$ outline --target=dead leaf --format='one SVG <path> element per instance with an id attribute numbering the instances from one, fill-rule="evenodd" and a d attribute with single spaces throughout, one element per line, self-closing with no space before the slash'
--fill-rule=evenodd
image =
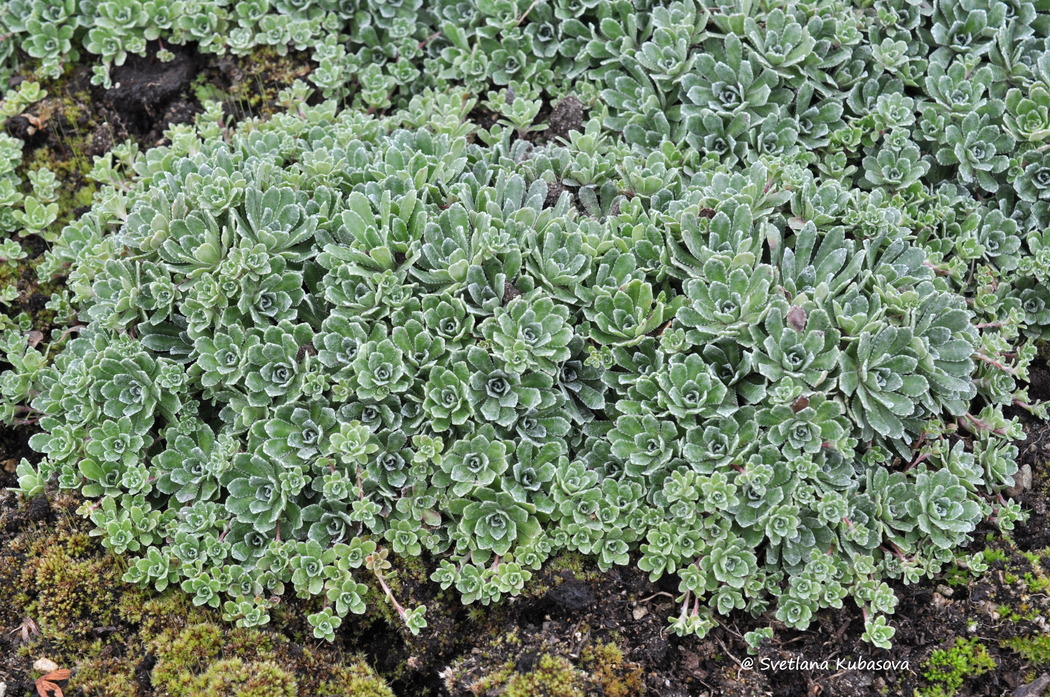
<path id="1" fill-rule="evenodd" d="M 804 309 L 798 306 L 792 306 L 787 313 L 787 324 L 793 329 L 798 332 L 804 331 L 807 323 L 807 315 Z"/>
<path id="2" fill-rule="evenodd" d="M 39 628 L 35 621 L 30 618 L 25 618 L 20 626 L 20 632 L 23 643 L 29 643 L 31 638 L 42 636 Z"/>
<path id="3" fill-rule="evenodd" d="M 56 682 L 69 680 L 72 672 L 68 669 L 57 669 L 49 672 L 36 680 L 35 685 L 39 697 L 64 697 L 63 689 Z"/>
<path id="4" fill-rule="evenodd" d="M 61 688 L 56 684 L 41 678 L 41 679 L 36 680 L 35 684 L 39 697 L 64 697 L 64 694 Z"/>
<path id="5" fill-rule="evenodd" d="M 27 134 L 32 135 L 39 131 L 44 130 L 47 122 L 46 116 L 42 120 L 39 116 L 32 114 L 24 114 L 24 117 L 30 125 L 27 129 Z"/>

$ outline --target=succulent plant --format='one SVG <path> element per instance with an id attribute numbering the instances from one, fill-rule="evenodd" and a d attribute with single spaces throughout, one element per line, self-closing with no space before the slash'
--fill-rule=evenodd
<path id="1" fill-rule="evenodd" d="M 1041 411 L 1021 389 L 1036 339 L 1050 338 L 1050 161 L 1047 157 L 1046 7 L 976 0 L 879 3 L 861 17 L 850 3 L 654 3 L 643 12 L 628 2 L 483 3 L 179 2 L 12 2 L 0 14 L 0 78 L 13 75 L 15 45 L 35 59 L 39 75 L 54 76 L 78 56 L 94 63 L 93 80 L 107 86 L 111 69 L 153 45 L 249 55 L 258 46 L 310 52 L 318 68 L 277 96 L 286 111 L 231 127 L 215 103 L 148 151 L 121 145 L 97 160 L 90 177 L 100 183 L 91 210 L 73 218 L 59 197 L 56 173 L 23 163 L 23 143 L 0 133 L 0 264 L 18 269 L 34 236 L 51 248 L 34 269 L 67 280 L 50 305 L 68 330 L 37 338 L 29 315 L 0 317 L 0 420 L 40 424 L 29 443 L 46 457 L 16 466 L 21 492 L 38 495 L 52 481 L 98 501 L 85 507 L 110 550 L 129 556 L 127 579 L 182 590 L 243 626 L 261 624 L 282 592 L 325 597 L 325 607 L 307 618 L 317 637 L 333 639 L 349 614 L 364 611 L 368 573 L 411 632 L 426 628 L 425 607 L 403 608 L 386 581 L 400 557 L 434 557 L 436 582 L 484 605 L 523 591 L 548 558 L 566 549 L 595 557 L 601 569 L 635 563 L 654 578 L 677 575 L 681 607 L 673 631 L 703 634 L 721 614 L 743 609 L 802 629 L 818 611 L 853 599 L 865 610 L 865 639 L 886 647 L 895 603 L 887 579 L 935 576 L 985 518 L 1006 529 L 1018 520 L 1017 505 L 997 501 L 1016 470 L 1018 424 L 1002 412 L 1009 404 Z M 0 112 L 7 119 L 45 97 L 36 81 L 5 92 Z M 475 124 L 479 103 L 494 119 Z M 545 122 L 543 103 L 560 104 Z"/>

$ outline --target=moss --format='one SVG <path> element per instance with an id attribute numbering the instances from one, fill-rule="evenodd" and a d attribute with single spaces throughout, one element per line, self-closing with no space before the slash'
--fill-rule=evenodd
<path id="1" fill-rule="evenodd" d="M 111 557 L 95 554 L 86 533 L 68 529 L 68 523 L 63 522 L 58 532 L 51 536 L 42 536 L 30 545 L 21 576 L 23 587 L 31 590 L 31 598 L 25 604 L 25 614 L 33 618 L 43 631 L 47 632 L 52 641 L 62 646 L 73 646 L 77 640 L 86 637 L 94 627 L 111 625 L 115 619 L 116 589 L 120 584 L 121 573 L 115 566 Z"/>
<path id="2" fill-rule="evenodd" d="M 446 673 L 446 686 L 452 689 L 452 685 L 461 686 L 472 694 L 483 695 L 502 687 L 515 674 L 515 666 L 513 661 L 505 661 L 477 679 L 468 681 L 461 680 L 461 676 L 455 668 Z"/>
<path id="3" fill-rule="evenodd" d="M 950 649 L 935 650 L 927 663 L 927 669 L 922 676 L 933 685 L 921 690 L 917 693 L 923 697 L 949 697 L 955 695 L 968 680 L 994 670 L 997 666 L 995 660 L 989 655 L 985 646 L 976 637 L 968 640 L 959 637 Z"/>
<path id="4" fill-rule="evenodd" d="M 218 626 L 206 623 L 190 625 L 176 635 L 166 631 L 154 644 L 154 649 L 158 658 L 152 674 L 153 685 L 174 697 L 191 693 L 200 674 L 206 671 L 212 662 L 218 658 L 222 650 L 222 631 Z"/>
<path id="5" fill-rule="evenodd" d="M 156 595 L 143 588 L 124 586 L 124 593 L 118 606 L 121 617 L 127 622 L 139 626 L 141 634 L 146 637 L 155 637 L 166 631 L 178 630 L 188 625 L 208 621 L 209 615 L 206 610 L 192 605 L 187 594 L 173 592 L 162 595 Z"/>
<path id="6" fill-rule="evenodd" d="M 385 681 L 360 660 L 330 645 L 305 647 L 305 607 L 293 600 L 282 604 L 271 625 L 262 629 L 236 628 L 222 621 L 218 611 L 193 606 L 187 595 L 176 590 L 160 595 L 121 581 L 125 562 L 109 554 L 87 533 L 90 523 L 69 513 L 81 499 L 62 495 L 49 500 L 55 522 L 47 526 L 27 523 L 0 546 L 0 626 L 17 627 L 28 617 L 38 625 L 41 633 L 0 659 L 0 673 L 7 657 L 13 666 L 27 666 L 42 655 L 75 672 L 66 693 L 94 697 L 122 697 L 142 693 L 141 680 L 150 678 L 157 694 L 173 696 L 237 694 L 244 697 L 281 697 L 301 694 L 322 697 L 394 697 Z M 136 672 L 142 664 L 153 668 L 149 673 Z M 0 511 L 0 533 L 6 526 Z"/>
<path id="7" fill-rule="evenodd" d="M 394 697 L 385 682 L 358 659 L 347 663 L 326 652 L 295 647 L 283 636 L 268 631 L 230 627 L 210 622 L 188 624 L 179 631 L 168 630 L 151 643 L 150 649 L 156 659 L 151 678 L 157 691 L 170 697 L 211 696 L 234 694 L 246 697 L 292 697 L 296 695 L 360 695 L 364 697 Z"/>
<path id="8" fill-rule="evenodd" d="M 957 566 L 947 569 L 944 575 L 944 580 L 946 584 L 952 587 L 962 587 L 967 585 L 970 581 L 972 574 L 967 570 Z"/>
<path id="9" fill-rule="evenodd" d="M 199 695 L 201 697 L 223 697 L 234 694 L 243 697 L 296 697 L 297 691 L 295 679 L 288 673 L 273 663 L 268 661 L 246 663 L 240 659 L 235 658 L 215 662 L 194 682 L 192 691 L 183 694 Z"/>
<path id="10" fill-rule="evenodd" d="M 135 675 L 135 662 L 127 657 L 99 656 L 76 662 L 76 675 L 73 684 L 80 694 L 96 697 L 124 697 L 137 694 Z"/>
<path id="11" fill-rule="evenodd" d="M 1020 655 L 1028 662 L 1035 665 L 1045 665 L 1050 664 L 1050 636 L 1043 634 L 1039 635 L 1031 635 L 1020 637 L 1014 637 L 1001 642 L 1002 646 Z"/>
<path id="12" fill-rule="evenodd" d="M 63 145 L 69 150 L 68 157 L 63 157 L 48 147 L 42 147 L 34 151 L 23 161 L 23 173 L 43 167 L 49 168 L 63 184 L 58 190 L 59 216 L 51 230 L 58 231 L 72 216 L 72 212 L 82 206 L 87 206 L 91 204 L 97 186 L 86 178 L 93 165 L 92 158 L 86 156 L 82 153 L 88 144 L 74 140 L 64 140 Z"/>
<path id="13" fill-rule="evenodd" d="M 527 673 L 518 673 L 511 676 L 501 694 L 505 697 L 533 697 L 544 694 L 548 697 L 584 697 L 583 687 L 586 681 L 586 675 L 577 669 L 565 658 L 547 654 L 540 657 L 535 669 Z"/>
<path id="14" fill-rule="evenodd" d="M 266 118 L 283 109 L 277 104 L 279 92 L 289 86 L 297 79 L 304 79 L 312 70 L 308 57 L 304 54 L 292 51 L 282 55 L 272 46 L 257 46 L 247 56 L 232 56 L 224 60 L 229 62 L 223 69 L 224 75 L 220 76 L 202 73 L 192 82 L 191 89 L 195 97 L 202 102 L 209 99 L 223 101 L 227 112 L 235 122 L 253 116 Z M 220 90 L 212 81 L 230 83 Z"/>
<path id="15" fill-rule="evenodd" d="M 534 697 L 541 695 L 548 697 L 584 697 L 584 690 L 588 682 L 586 673 L 577 669 L 566 658 L 548 653 L 540 656 L 531 670 L 519 672 L 512 661 L 504 662 L 486 675 L 463 686 L 470 693 L 478 695 L 499 695 L 503 697 Z"/>
<path id="16" fill-rule="evenodd" d="M 81 207 L 90 205 L 97 185 L 86 178 L 93 165 L 93 158 L 87 154 L 90 150 L 94 129 L 106 120 L 100 115 L 91 113 L 84 105 L 92 104 L 92 95 L 85 91 L 71 93 L 66 84 L 48 86 L 49 93 L 57 92 L 57 96 L 40 103 L 34 109 L 39 117 L 47 123 L 51 136 L 39 147 L 27 153 L 18 171 L 24 180 L 29 171 L 45 167 L 49 168 L 62 183 L 58 190 L 59 216 L 50 229 L 55 233 L 72 218 L 75 210 Z"/>
<path id="17" fill-rule="evenodd" d="M 607 697 L 628 697 L 645 693 L 643 671 L 639 665 L 626 662 L 622 650 L 613 642 L 588 646 L 582 653 L 582 663 L 589 673 L 591 681 L 597 683 L 601 688 L 601 693 Z"/>
<path id="18" fill-rule="evenodd" d="M 357 662 L 347 666 L 338 666 L 329 672 L 329 677 L 320 684 L 317 697 L 341 697 L 345 695 L 351 695 L 355 697 L 394 697 L 393 691 L 376 675 L 372 669 L 362 662 Z"/>
<path id="19" fill-rule="evenodd" d="M 1039 593 L 1047 593 L 1050 589 L 1050 577 L 1038 572 L 1026 572 L 1022 577 L 1029 592 L 1034 594 Z M 1033 566 L 1038 569 L 1037 562 L 1033 562 Z"/>
<path id="20" fill-rule="evenodd" d="M 990 565 L 999 562 L 1006 562 L 1009 558 L 1009 556 L 1005 550 L 997 545 L 995 546 L 987 546 L 982 552 L 985 563 Z M 994 543 L 994 540 L 989 541 Z"/>
<path id="21" fill-rule="evenodd" d="M 545 570 L 555 577 L 564 576 L 566 572 L 578 580 L 593 581 L 600 578 L 600 573 L 593 561 L 587 559 L 581 554 L 574 552 L 564 552 L 553 557 L 545 566 Z"/>
<path id="22" fill-rule="evenodd" d="M 217 624 L 205 622 L 188 625 L 179 632 L 166 631 L 151 644 L 157 660 L 151 676 L 154 686 L 171 697 L 189 696 L 200 694 L 247 694 L 249 678 L 257 674 L 263 676 L 259 685 L 269 685 L 274 696 L 285 694 L 295 694 L 295 682 L 282 670 L 279 676 L 271 668 L 279 668 L 271 659 L 276 649 L 274 639 L 262 631 L 250 629 L 227 629 Z"/>
<path id="23" fill-rule="evenodd" d="M 606 697 L 632 697 L 645 693 L 643 672 L 640 666 L 626 660 L 623 652 L 612 637 L 584 645 L 579 654 L 571 652 L 571 646 L 557 640 L 550 641 L 534 634 L 523 634 L 516 630 L 499 636 L 483 646 L 476 645 L 473 652 L 450 666 L 442 675 L 450 692 L 507 697 L 522 697 L 536 695 L 551 697 L 578 695 L 602 695 Z M 585 625 L 575 629 L 584 636 L 591 632 Z"/>

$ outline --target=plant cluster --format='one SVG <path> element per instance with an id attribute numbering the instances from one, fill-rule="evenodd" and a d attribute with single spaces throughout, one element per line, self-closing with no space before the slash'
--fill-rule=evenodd
<path id="1" fill-rule="evenodd" d="M 0 270 L 17 268 L 18 262 L 28 256 L 14 237 L 22 238 L 34 235 L 51 242 L 57 235 L 56 222 L 60 214 L 58 200 L 60 183 L 55 173 L 45 166 L 26 170 L 27 186 L 23 186 L 23 181 L 19 171 L 23 158 L 23 142 L 6 132 L 0 132 L 0 234 L 8 236 L 0 242 Z M 20 116 L 26 109 L 45 98 L 47 94 L 36 81 L 25 80 L 15 89 L 5 92 L 0 100 L 0 119 L 6 120 L 14 116 Z M 13 283 L 0 288 L 0 304 L 8 303 L 17 296 Z M 34 116 L 34 121 L 27 121 L 32 129 L 40 122 Z"/>
<path id="2" fill-rule="evenodd" d="M 326 600 L 311 620 L 318 636 L 331 638 L 346 614 L 363 612 L 369 573 L 413 632 L 425 626 L 424 608 L 402 608 L 389 588 L 389 554 L 438 558 L 433 581 L 483 605 L 520 591 L 546 559 L 564 549 L 596 556 L 601 569 L 627 564 L 679 580 L 681 612 L 670 620 L 675 632 L 704 634 L 719 615 L 741 608 L 804 629 L 818 610 L 852 600 L 864 611 L 866 640 L 888 647 L 896 599 L 887 580 L 919 581 L 951 563 L 982 519 L 1010 529 L 1022 511 L 999 493 L 1014 481 L 1020 424 L 1003 416 L 1006 405 L 1041 411 L 1019 387 L 1037 340 L 1050 337 L 1050 206 L 1048 17 L 1037 4 L 947 0 L 927 6 L 888 0 L 857 9 L 848 3 L 573 3 L 436 3 L 416 18 L 419 1 L 356 9 L 358 38 L 329 33 L 317 50 L 360 62 L 320 86 L 343 98 L 351 72 L 364 94 L 373 74 L 421 59 L 426 77 L 396 113 L 380 118 L 327 103 L 304 108 L 309 88 L 300 83 L 284 95 L 290 111 L 231 131 L 214 103 L 191 125 L 172 127 L 169 145 L 98 161 L 95 178 L 107 182 L 91 211 L 65 227 L 42 271 L 68 274 L 68 299 L 83 323 L 53 336 L 54 360 L 10 330 L 3 344 L 13 369 L 0 379 L 9 418 L 39 419 L 41 464 L 19 466 L 21 491 L 38 494 L 51 478 L 96 500 L 85 508 L 112 550 L 134 556 L 128 580 L 183 589 L 244 627 L 264 623 L 272 600 L 288 590 Z M 541 97 L 568 94 L 547 72 L 571 80 L 593 117 L 561 141 L 532 142 Z M 311 26 L 342 10 L 276 1 L 237 4 L 238 23 L 290 16 Z M 484 88 L 499 122 L 484 130 L 468 118 Z M 371 107 L 386 108 L 394 86 L 415 82 L 408 68 Z"/>
<path id="3" fill-rule="evenodd" d="M 108 87 L 113 84 L 111 69 L 124 64 L 130 55 L 145 55 L 151 41 L 159 47 L 158 57 L 168 61 L 175 55 L 164 46 L 193 44 L 204 53 L 247 55 L 260 47 L 307 52 L 317 66 L 310 80 L 329 97 L 353 98 L 356 105 L 378 109 L 401 105 L 420 87 L 460 82 L 476 89 L 515 82 L 539 87 L 566 86 L 589 70 L 600 69 L 617 45 L 636 48 L 640 28 L 637 14 L 661 9 L 652 0 L 603 2 L 571 0 L 537 3 L 514 0 L 486 0 L 481 2 L 402 0 L 387 1 L 337 0 L 179 0 L 161 2 L 157 0 L 13 0 L 0 9 L 0 76 L 6 76 L 20 62 L 29 61 L 41 76 L 60 77 L 66 66 L 86 57 L 93 62 L 93 83 Z"/>

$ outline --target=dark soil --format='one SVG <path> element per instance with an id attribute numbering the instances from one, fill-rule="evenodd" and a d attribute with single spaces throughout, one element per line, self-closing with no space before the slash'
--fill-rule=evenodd
<path id="1" fill-rule="evenodd" d="M 573 96 L 563 97 L 555 106 L 548 117 L 548 129 L 546 133 L 547 138 L 552 141 L 558 138 L 567 139 L 571 131 L 582 131 L 584 112 L 584 108 L 580 100 Z"/>
<path id="2" fill-rule="evenodd" d="M 1044 401 L 1050 399 L 1050 369 L 1045 361 L 1041 359 L 1036 359 L 1030 367 L 1029 372 L 1029 395 L 1031 399 L 1038 401 Z"/>
<path id="3" fill-rule="evenodd" d="M 173 45 L 167 48 L 176 56 L 169 62 L 162 62 L 155 57 L 158 46 L 154 45 L 146 56 L 130 56 L 124 65 L 112 69 L 112 88 L 107 90 L 96 89 L 96 96 L 112 115 L 111 123 L 128 134 L 140 137 L 149 143 L 160 139 L 162 130 L 170 124 L 190 121 L 200 107 L 187 96 L 188 87 L 199 70 L 200 59 L 196 51 L 189 47 Z"/>
<path id="4" fill-rule="evenodd" d="M 29 148 L 33 148 L 38 146 L 46 140 L 47 136 L 42 123 L 32 115 L 17 115 L 11 117 L 6 121 L 5 126 L 8 133 L 12 136 L 21 140 L 25 143 L 24 147 Z"/>
<path id="5" fill-rule="evenodd" d="M 81 166 L 90 166 L 90 157 L 106 153 L 117 143 L 132 137 L 145 147 L 153 145 L 167 125 L 189 121 L 199 108 L 187 90 L 197 71 L 198 56 L 190 47 L 170 46 L 176 57 L 171 63 L 162 63 L 155 58 L 156 46 L 152 46 L 148 56 L 129 56 L 125 64 L 112 70 L 113 87 L 109 90 L 90 84 L 91 72 L 86 66 L 77 66 L 58 84 L 45 84 L 49 97 L 32 107 L 26 114 L 9 119 L 6 124 L 8 131 L 18 136 L 32 123 L 39 124 L 34 133 L 28 135 L 24 152 L 28 155 L 38 148 L 48 147 L 52 163 L 75 161 Z M 82 177 L 62 181 L 67 190 L 77 189 L 84 184 Z"/>
<path id="6" fill-rule="evenodd" d="M 14 476 L 15 468 L 22 458 L 28 458 L 33 462 L 37 461 L 40 457 L 28 446 L 29 434 L 25 428 L 17 429 L 0 424 L 0 488 L 12 487 L 16 482 Z"/>

